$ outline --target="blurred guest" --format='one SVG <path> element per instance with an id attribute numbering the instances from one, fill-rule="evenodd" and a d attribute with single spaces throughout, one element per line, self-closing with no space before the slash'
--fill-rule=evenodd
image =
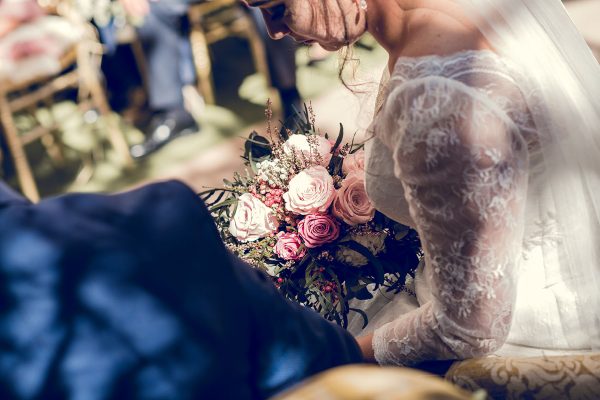
<path id="1" fill-rule="evenodd" d="M 282 104 L 284 121 L 288 121 L 295 113 L 295 108 L 298 112 L 303 109 L 301 96 L 297 88 L 296 79 L 296 62 L 295 55 L 297 48 L 297 43 L 290 37 L 286 37 L 281 40 L 274 40 L 270 37 L 260 10 L 252 7 L 249 11 L 264 42 L 273 87 L 278 90 Z"/>
<path id="2" fill-rule="evenodd" d="M 140 67 L 133 51 L 133 46 L 121 42 L 119 30 L 124 29 L 114 18 L 103 24 L 97 26 L 104 49 L 101 66 L 102 71 L 106 79 L 107 96 L 112 109 L 130 122 L 136 123 L 142 121 L 150 113 L 146 108 L 147 95 L 144 91 L 144 81 L 141 75 L 144 69 Z"/>
<path id="3" fill-rule="evenodd" d="M 361 360 L 359 349 L 354 339 L 344 330 L 309 310 L 283 298 L 268 278 L 229 254 L 221 241 L 210 214 L 194 192 L 182 183 L 172 181 L 146 186 L 134 191 L 116 195 L 72 194 L 32 204 L 0 183 L 0 396 L 4 399 L 261 399 L 266 398 L 324 369 Z"/>
<path id="4" fill-rule="evenodd" d="M 0 0 L 0 84 L 6 83 L 17 84 L 41 77 L 50 76 L 60 72 L 63 67 L 61 63 L 61 58 L 66 52 L 80 38 L 80 33 L 66 19 L 56 16 L 47 15 L 35 0 Z M 2 175 L 6 177 L 13 174 L 13 167 L 8 157 L 0 157 Z M 0 153 L 10 154 L 2 134 L 2 126 L 0 126 Z"/>
<path id="5" fill-rule="evenodd" d="M 188 6 L 196 0 L 119 0 L 128 14 L 132 17 L 144 19 L 136 29 L 143 47 L 147 63 L 149 107 L 154 116 L 146 132 L 145 142 L 131 147 L 131 153 L 134 158 L 141 158 L 153 152 L 175 138 L 187 134 L 196 132 L 200 129 L 194 118 L 184 107 L 183 89 L 185 85 L 194 83 L 195 78 L 192 55 L 189 39 L 189 29 L 187 17 Z"/>

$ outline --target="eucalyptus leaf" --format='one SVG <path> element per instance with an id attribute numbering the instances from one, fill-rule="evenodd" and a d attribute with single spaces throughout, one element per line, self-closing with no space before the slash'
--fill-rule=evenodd
<path id="1" fill-rule="evenodd" d="M 234 204 L 236 204 L 238 203 L 238 199 L 237 198 L 233 198 L 224 201 L 214 206 L 208 208 L 211 213 L 219 209 L 229 207 Z"/>
<path id="2" fill-rule="evenodd" d="M 251 168 L 254 174 L 256 174 L 258 173 L 258 169 L 256 163 L 256 162 L 254 159 L 252 150 L 251 149 L 248 153 L 248 164 Z"/>

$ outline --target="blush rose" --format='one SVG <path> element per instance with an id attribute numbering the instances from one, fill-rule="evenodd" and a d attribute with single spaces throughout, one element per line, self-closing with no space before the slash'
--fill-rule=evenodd
<path id="1" fill-rule="evenodd" d="M 365 167 L 365 155 L 363 150 L 360 150 L 354 153 L 349 154 L 344 158 L 342 168 L 342 172 L 347 175 L 353 172 L 360 171 L 360 172 L 364 171 Z"/>
<path id="2" fill-rule="evenodd" d="M 238 205 L 234 216 L 230 222 L 229 231 L 236 239 L 242 242 L 248 242 L 257 240 L 274 232 L 278 227 L 278 221 L 272 210 L 255 197 L 248 193 L 239 196 Z"/>
<path id="3" fill-rule="evenodd" d="M 340 231 L 339 223 L 332 217 L 328 215 L 318 214 L 310 214 L 298 223 L 298 231 L 300 236 L 304 241 L 307 248 L 315 248 L 334 241 L 339 237 Z"/>
<path id="4" fill-rule="evenodd" d="M 365 187 L 364 173 L 358 172 L 352 172 L 342 182 L 341 186 L 338 190 L 332 206 L 332 213 L 347 224 L 353 226 L 366 223 L 372 220 L 375 213 L 375 209 L 367 194 Z"/>
<path id="5" fill-rule="evenodd" d="M 281 233 L 278 237 L 278 239 L 274 249 L 276 254 L 283 259 L 286 260 L 296 261 L 302 259 L 306 253 L 306 249 L 303 245 L 302 241 L 297 233 L 288 232 L 286 233 Z"/>
<path id="6" fill-rule="evenodd" d="M 288 190 L 283 196 L 287 210 L 297 214 L 304 215 L 320 212 L 321 213 L 326 212 L 335 196 L 335 191 L 333 179 L 327 170 L 322 165 L 305 169 L 292 178 L 289 183 Z"/>

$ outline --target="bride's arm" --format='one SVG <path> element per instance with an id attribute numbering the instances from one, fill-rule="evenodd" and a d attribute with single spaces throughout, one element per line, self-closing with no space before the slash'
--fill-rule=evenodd
<path id="1" fill-rule="evenodd" d="M 358 337 L 357 336 L 356 340 L 361 351 L 362 356 L 364 362 L 371 363 L 375 363 L 376 361 L 373 347 L 372 343 L 373 337 L 373 332 L 364 336 Z"/>
<path id="2" fill-rule="evenodd" d="M 406 84 L 390 93 L 376 132 L 393 151 L 395 174 L 402 182 L 412 217 L 420 234 L 433 293 L 432 301 L 375 331 L 372 341 L 374 356 L 379 363 L 411 365 L 426 360 L 459 359 L 484 355 L 493 352 L 503 344 L 509 331 L 516 288 L 515 274 L 520 252 L 527 181 L 527 148 L 517 128 L 507 115 L 484 94 L 455 81 L 442 78 L 429 78 L 425 81 Z"/>

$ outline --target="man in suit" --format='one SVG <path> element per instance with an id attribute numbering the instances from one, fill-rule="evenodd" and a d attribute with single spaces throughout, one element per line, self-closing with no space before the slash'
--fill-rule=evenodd
<path id="1" fill-rule="evenodd" d="M 362 360 L 356 342 L 349 334 L 311 311 L 285 300 L 266 277 L 229 254 L 220 239 L 210 215 L 195 193 L 182 183 L 170 180 L 118 195 L 71 194 L 32 204 L 0 183 L 0 399 L 53 399 L 76 398 L 99 399 L 198 399 L 259 399 L 266 398 L 324 369 Z"/>
<path id="2" fill-rule="evenodd" d="M 280 40 L 273 40 L 269 35 L 261 11 L 256 8 L 248 8 L 249 14 L 253 20 L 258 31 L 264 43 L 271 77 L 272 85 L 278 90 L 283 109 L 283 122 L 293 125 L 293 118 L 297 112 L 301 112 L 303 109 L 302 99 L 297 88 L 296 69 L 296 51 L 299 45 L 290 37 L 286 37 Z"/>
<path id="3" fill-rule="evenodd" d="M 195 84 L 195 72 L 189 38 L 189 24 L 187 13 L 189 5 L 201 0 L 119 0 L 128 14 L 142 22 L 137 28 L 137 33 L 143 48 L 147 63 L 148 100 L 150 109 L 154 117 L 145 133 L 146 137 L 143 143 L 131 147 L 131 155 L 135 158 L 143 158 L 178 136 L 197 132 L 199 127 L 190 113 L 185 109 L 182 91 L 184 86 Z"/>

